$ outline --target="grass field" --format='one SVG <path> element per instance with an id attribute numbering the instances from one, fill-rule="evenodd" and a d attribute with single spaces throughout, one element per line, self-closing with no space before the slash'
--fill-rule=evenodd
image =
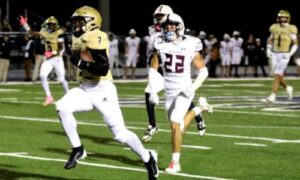
<path id="1" fill-rule="evenodd" d="M 178 174 L 170 175 L 163 173 L 171 158 L 171 149 L 169 125 L 165 118 L 165 113 L 163 103 L 163 93 L 161 93 L 161 103 L 157 109 L 156 114 L 160 131 L 154 136 L 150 142 L 144 143 L 146 148 L 156 150 L 159 155 L 159 168 L 161 172 L 159 179 L 246 179 L 265 180 L 300 179 L 300 79 L 289 79 L 290 84 L 294 86 L 295 96 L 294 101 L 287 101 L 285 91 L 280 89 L 278 101 L 273 104 L 260 102 L 260 100 L 269 94 L 272 83 L 272 79 L 256 80 L 214 80 L 210 79 L 197 91 L 197 96 L 205 96 L 214 108 L 214 113 L 204 115 L 207 127 L 206 136 L 199 137 L 194 122 L 185 136 L 181 162 L 182 171 Z M 146 179 L 146 172 L 142 162 L 133 152 L 123 145 L 113 140 L 110 132 L 96 111 L 85 112 L 75 114 L 78 121 L 78 128 L 82 142 L 85 146 L 88 153 L 88 158 L 80 162 L 74 170 L 64 170 L 63 166 L 70 152 L 71 147 L 58 119 L 54 105 L 44 107 L 40 104 L 45 96 L 40 84 L 7 83 L 9 84 L 0 84 L 0 179 L 48 179 L 59 180 L 76 179 L 80 180 L 97 179 L 130 179 L 134 180 Z M 141 138 L 145 131 L 147 124 L 147 119 L 144 102 L 144 94 L 145 82 L 116 82 L 120 102 L 127 127 L 133 131 Z M 56 100 L 63 96 L 63 90 L 59 84 L 55 83 L 50 86 Z M 78 83 L 72 83 L 70 87 L 75 87 Z"/>

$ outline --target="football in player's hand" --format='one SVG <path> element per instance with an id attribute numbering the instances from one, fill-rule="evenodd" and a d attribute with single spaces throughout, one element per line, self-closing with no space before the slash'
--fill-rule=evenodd
<path id="1" fill-rule="evenodd" d="M 81 51 L 80 54 L 80 59 L 87 62 L 93 62 L 94 61 L 92 55 L 87 51 Z"/>

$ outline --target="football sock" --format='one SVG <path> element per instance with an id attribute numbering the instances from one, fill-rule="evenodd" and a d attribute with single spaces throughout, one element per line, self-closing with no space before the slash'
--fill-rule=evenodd
<path id="1" fill-rule="evenodd" d="M 179 163 L 180 155 L 180 153 L 178 152 L 174 153 L 172 153 L 172 161 L 175 163 Z"/>
<path id="2" fill-rule="evenodd" d="M 65 79 L 61 81 L 63 87 L 65 92 L 67 92 L 69 89 L 68 83 Z"/>
<path id="3" fill-rule="evenodd" d="M 202 120 L 202 116 L 201 118 L 200 114 L 196 116 L 195 119 L 196 123 L 200 123 Z M 192 110 L 195 106 L 193 102 L 192 102 L 188 110 Z"/>
<path id="4" fill-rule="evenodd" d="M 149 99 L 150 95 L 150 93 L 145 93 L 145 98 L 147 111 L 149 123 L 152 127 L 156 127 L 155 111 L 154 109 L 155 105 L 151 103 L 150 103 Z"/>
<path id="5" fill-rule="evenodd" d="M 51 96 L 50 89 L 49 88 L 49 84 L 47 80 L 47 78 L 45 78 L 41 77 L 41 80 L 42 86 L 45 92 L 46 96 Z"/>
<path id="6" fill-rule="evenodd" d="M 79 136 L 77 130 L 77 123 L 75 119 L 75 118 L 71 112 L 62 111 L 58 111 L 59 117 L 60 115 L 60 120 L 65 131 L 65 132 L 67 135 L 71 144 L 72 144 L 72 147 L 77 147 L 81 146 L 81 144 Z"/>
<path id="7" fill-rule="evenodd" d="M 149 161 L 150 156 L 149 152 L 145 149 L 138 137 L 132 132 L 128 130 L 127 129 L 128 135 L 128 139 L 126 143 L 136 154 L 138 154 L 145 163 Z"/>

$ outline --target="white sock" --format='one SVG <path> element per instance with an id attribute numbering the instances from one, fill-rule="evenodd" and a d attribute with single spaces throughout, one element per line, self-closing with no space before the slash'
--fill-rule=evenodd
<path id="1" fill-rule="evenodd" d="M 201 111 L 200 107 L 197 106 L 192 109 L 194 112 L 196 117 L 197 116 L 201 113 Z"/>
<path id="2" fill-rule="evenodd" d="M 174 153 L 172 153 L 172 162 L 177 163 L 179 163 L 180 155 L 180 153 L 178 152 Z"/>
<path id="3" fill-rule="evenodd" d="M 65 79 L 62 81 L 61 82 L 65 92 L 67 92 L 69 89 L 68 83 Z"/>
<path id="4" fill-rule="evenodd" d="M 149 151 L 146 150 L 137 136 L 132 132 L 128 130 L 127 129 L 128 133 L 128 139 L 126 143 L 136 154 L 138 154 L 145 163 L 149 161 L 150 157 Z"/>
<path id="5" fill-rule="evenodd" d="M 48 81 L 47 78 L 41 78 L 41 80 L 42 86 L 45 92 L 46 96 L 51 96 L 51 94 Z"/>
<path id="6" fill-rule="evenodd" d="M 81 146 L 81 144 L 79 136 L 77 130 L 77 123 L 75 117 L 74 118 L 73 113 L 64 111 L 59 111 L 58 114 L 59 112 L 60 119 L 63 127 L 68 137 L 70 142 L 72 145 L 72 147 L 77 147 Z"/>

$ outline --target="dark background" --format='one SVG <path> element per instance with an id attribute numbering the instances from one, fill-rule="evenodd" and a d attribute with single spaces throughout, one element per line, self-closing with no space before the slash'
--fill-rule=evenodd
<path id="1" fill-rule="evenodd" d="M 175 12 L 182 16 L 185 23 L 186 27 L 199 31 L 204 29 L 208 34 L 212 33 L 221 38 L 225 32 L 231 34 L 235 30 L 241 31 L 242 36 L 246 37 L 248 33 L 253 33 L 258 37 L 265 39 L 268 35 L 268 28 L 276 19 L 277 12 L 281 9 L 286 9 L 291 12 L 292 18 L 291 23 L 296 24 L 299 28 L 300 22 L 300 0 L 224 0 L 110 0 L 110 30 L 116 34 L 121 35 L 127 35 L 130 28 L 135 28 L 139 36 L 143 36 L 147 34 L 147 27 L 152 24 L 153 20 L 152 15 L 156 7 L 161 4 L 167 4 L 171 6 Z M 17 19 L 19 14 L 24 14 L 24 8 L 28 9 L 29 19 L 29 23 L 38 22 L 38 24 L 42 22 L 36 15 L 46 18 L 54 14 L 62 26 L 70 17 L 75 9 L 83 5 L 88 5 L 98 8 L 98 1 L 92 0 L 33 0 L 10 0 L 10 22 L 16 31 L 20 29 Z M 1 0 L 0 5 L 2 9 L 2 18 L 5 14 L 5 0 Z M 108 21 L 107 18 L 102 21 Z"/>

